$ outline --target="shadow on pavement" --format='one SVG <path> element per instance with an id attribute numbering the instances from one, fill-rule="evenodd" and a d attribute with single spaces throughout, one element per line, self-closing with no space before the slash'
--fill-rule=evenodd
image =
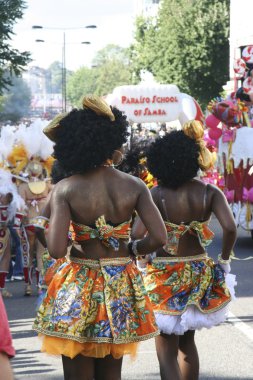
<path id="1" fill-rule="evenodd" d="M 15 380 L 17 380 L 22 376 L 28 376 L 32 374 L 45 374 L 51 372 L 52 374 L 53 369 L 51 365 L 46 363 L 42 363 L 37 358 L 36 360 L 36 355 L 41 351 L 37 350 L 30 350 L 20 349 L 16 351 L 16 356 L 11 360 L 11 364 L 14 372 Z M 55 377 L 49 377 L 46 375 L 42 377 L 49 380 L 57 379 L 61 379 L 61 376 Z"/>

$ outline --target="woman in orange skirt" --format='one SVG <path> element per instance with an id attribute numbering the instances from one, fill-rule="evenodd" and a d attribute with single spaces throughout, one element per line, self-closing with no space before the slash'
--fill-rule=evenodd
<path id="1" fill-rule="evenodd" d="M 125 353 L 135 355 L 138 342 L 151 338 L 159 334 L 151 304 L 144 286 L 141 274 L 133 261 L 128 247 L 132 214 L 136 210 L 150 234 L 141 240 L 138 248 L 142 254 L 148 254 L 166 243 L 166 228 L 145 184 L 140 180 L 117 170 L 114 165 L 119 163 L 122 157 L 123 145 L 128 139 L 128 123 L 125 116 L 117 108 L 111 108 L 101 99 L 94 96 L 84 97 L 83 108 L 55 118 L 45 130 L 46 135 L 55 142 L 54 154 L 65 171 L 72 174 L 55 185 L 50 199 L 50 217 L 47 241 L 48 251 L 53 258 L 58 259 L 66 256 L 68 245 L 68 230 L 71 222 L 73 244 L 70 251 L 70 257 L 58 269 L 50 282 L 44 299 L 38 311 L 33 328 L 43 336 L 43 345 L 42 350 L 50 354 L 58 354 L 62 355 L 65 380 L 75 379 L 82 380 L 119 380 L 121 376 L 122 357 Z"/>
<path id="2" fill-rule="evenodd" d="M 205 146 L 202 137 L 204 132 L 202 124 L 196 120 L 185 124 L 182 131 L 173 131 L 158 139 L 151 145 L 147 154 L 147 163 L 150 171 L 158 180 L 158 185 L 151 190 L 152 196 L 162 215 L 167 232 L 168 243 L 162 248 L 156 250 L 156 257 L 151 257 L 145 271 L 144 282 L 149 295 L 161 334 L 156 339 L 156 346 L 162 380 L 198 380 L 199 364 L 198 355 L 194 340 L 195 330 L 205 327 L 209 328 L 225 321 L 228 311 L 228 305 L 234 293 L 235 276 L 229 274 L 230 268 L 230 255 L 236 239 L 236 227 L 233 216 L 225 197 L 219 189 L 211 185 L 207 185 L 197 178 L 199 169 L 204 171 L 210 168 L 213 163 L 212 155 Z M 214 236 L 208 225 L 212 213 L 214 213 L 223 231 L 223 238 L 221 252 L 216 263 L 207 255 L 206 248 L 211 242 Z M 146 228 L 139 219 L 133 227 L 132 236 L 137 239 L 146 234 Z M 137 242 L 137 255 L 139 246 Z"/>

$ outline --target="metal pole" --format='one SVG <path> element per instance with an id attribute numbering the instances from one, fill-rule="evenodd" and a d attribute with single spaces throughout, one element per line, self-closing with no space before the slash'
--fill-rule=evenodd
<path id="1" fill-rule="evenodd" d="M 63 37 L 63 41 L 62 60 L 62 111 L 65 112 L 66 112 L 67 101 L 66 84 L 66 45 L 65 36 L 65 32 L 64 30 Z"/>

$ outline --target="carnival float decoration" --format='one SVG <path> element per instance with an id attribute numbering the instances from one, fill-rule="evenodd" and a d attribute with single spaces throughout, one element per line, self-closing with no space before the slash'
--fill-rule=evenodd
<path id="1" fill-rule="evenodd" d="M 234 64 L 233 66 L 235 75 L 235 79 L 238 80 L 242 81 L 242 87 L 244 94 L 248 94 L 252 93 L 253 87 L 253 70 L 252 72 L 253 66 L 253 45 L 251 45 L 243 48 L 241 55 L 241 58 L 236 59 L 234 60 Z"/>
<path id="2" fill-rule="evenodd" d="M 209 175 L 216 184 L 221 187 L 232 209 L 237 225 L 250 232 L 253 239 L 253 127 L 252 117 L 253 93 L 253 46 L 246 46 L 242 51 L 241 58 L 234 60 L 234 67 L 236 86 L 241 81 L 241 87 L 236 91 L 230 94 L 227 99 L 218 98 L 211 101 L 207 106 L 208 114 L 205 119 L 206 131 L 206 136 L 205 138 L 211 149 L 217 150 L 218 158 L 217 171 Z"/>
<path id="3" fill-rule="evenodd" d="M 221 187 L 232 209 L 237 225 L 250 232 L 253 238 L 253 130 L 249 116 L 251 104 L 248 102 L 244 102 L 239 99 L 234 94 L 227 99 L 215 99 L 210 102 L 207 108 L 209 113 L 205 120 L 205 124 L 207 128 L 206 142 L 207 140 L 212 147 L 217 150 L 218 158 L 218 166 L 213 178 L 217 177 L 217 185 Z"/>

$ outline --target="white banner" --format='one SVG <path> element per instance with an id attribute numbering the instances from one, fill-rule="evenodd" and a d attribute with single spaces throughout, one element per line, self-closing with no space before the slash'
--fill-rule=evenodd
<path id="1" fill-rule="evenodd" d="M 121 86 L 114 89 L 113 93 L 107 96 L 106 100 L 111 106 L 115 106 L 126 114 L 130 122 L 140 123 L 165 122 L 170 122 L 178 119 L 182 124 L 189 120 L 200 119 L 203 115 L 199 105 L 191 96 L 180 92 L 176 85 L 161 85 L 157 84 L 152 86 L 142 85 Z"/>

